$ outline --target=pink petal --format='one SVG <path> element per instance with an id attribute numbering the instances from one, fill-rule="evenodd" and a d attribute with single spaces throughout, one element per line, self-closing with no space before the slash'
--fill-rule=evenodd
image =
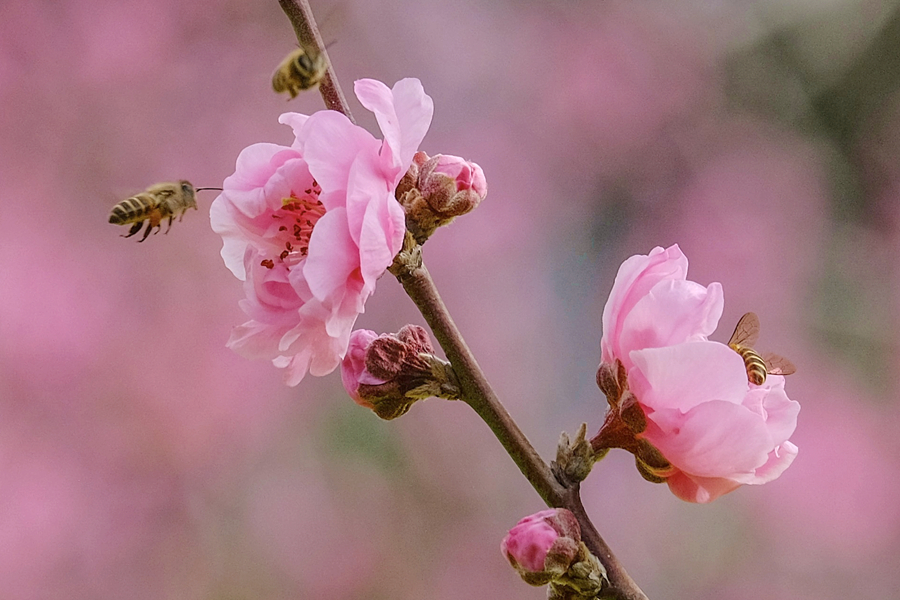
<path id="1" fill-rule="evenodd" d="M 333 337 L 325 333 L 317 336 L 309 345 L 312 352 L 312 356 L 309 366 L 309 372 L 314 376 L 323 376 L 331 373 L 340 365 L 347 348 L 352 327 L 352 322 L 339 336 Z"/>
<path id="2" fill-rule="evenodd" d="M 309 317 L 302 313 L 309 307 L 305 306 L 300 310 L 301 316 L 300 323 L 291 331 L 286 334 L 280 344 L 282 354 L 286 356 L 302 356 L 301 362 L 289 365 L 293 371 L 292 377 L 303 376 L 298 373 L 301 366 L 308 369 L 309 373 L 315 376 L 322 376 L 330 373 L 340 364 L 349 343 L 350 327 L 344 335 L 336 336 L 329 335 L 325 328 L 325 324 L 321 319 Z"/>
<path id="3" fill-rule="evenodd" d="M 302 132 L 304 126 L 309 118 L 309 116 L 294 112 L 290 112 L 281 114 L 278 120 L 279 123 L 288 125 L 292 127 L 295 138 L 295 142 L 292 145 L 293 148 L 302 148 L 302 144 L 300 141 L 304 135 Z"/>
<path id="4" fill-rule="evenodd" d="M 680 472 L 665 480 L 671 491 L 679 498 L 688 502 L 701 503 L 708 503 L 725 494 L 737 489 L 741 484 L 724 478 L 706 478 L 693 476 Z"/>
<path id="5" fill-rule="evenodd" d="M 779 445 L 787 441 L 795 430 L 800 407 L 799 403 L 789 399 L 784 390 L 784 376 L 769 375 L 762 386 L 751 386 L 743 403 L 745 407 L 757 413 L 765 420 L 774 444 Z"/>
<path id="6" fill-rule="evenodd" d="M 668 279 L 685 280 L 689 263 L 676 244 L 664 250 L 660 247 L 654 248 L 649 255 L 638 255 L 630 257 L 620 267 L 608 300 L 604 308 L 602 319 L 603 335 L 601 341 L 602 360 L 611 364 L 617 359 L 613 351 L 614 341 L 618 339 L 622 328 L 622 322 L 634 305 L 660 281 Z"/>
<path id="7" fill-rule="evenodd" d="M 292 272 L 292 278 L 295 272 L 305 280 L 315 298 L 330 306 L 335 304 L 335 296 L 341 297 L 352 273 L 359 268 L 359 251 L 348 230 L 346 208 L 337 208 L 328 212 L 319 219 L 312 233 L 308 256 L 302 270 L 296 269 Z"/>
<path id="8" fill-rule="evenodd" d="M 335 111 L 322 111 L 314 114 L 307 121 L 303 131 L 307 136 L 304 147 L 304 155 L 312 174 L 323 190 L 319 199 L 328 210 L 345 206 L 345 198 L 351 166 L 361 151 L 373 156 L 378 154 L 379 142 L 362 128 L 354 125 L 343 115 Z"/>
<path id="9" fill-rule="evenodd" d="M 384 202 L 386 195 L 402 211 L 401 207 L 393 196 L 393 190 L 384 178 L 378 162 L 378 155 L 367 152 L 360 152 L 352 164 L 347 175 L 346 202 L 348 227 L 354 242 L 359 246 L 359 238 L 366 214 L 370 211 L 370 205 L 374 203 L 380 204 Z"/>
<path id="10" fill-rule="evenodd" d="M 278 345 L 281 335 L 280 329 L 273 328 L 270 324 L 255 321 L 248 321 L 242 325 L 234 328 L 226 346 L 246 358 L 271 360 L 278 355 Z"/>
<path id="11" fill-rule="evenodd" d="M 210 217 L 211 229 L 223 237 L 223 246 L 220 253 L 226 265 L 238 279 L 243 281 L 246 277 L 244 266 L 244 255 L 247 247 L 247 243 L 242 229 L 237 222 L 237 211 L 232 203 L 220 194 L 213 202 L 210 208 Z"/>
<path id="12" fill-rule="evenodd" d="M 353 331 L 350 337 L 348 349 L 341 364 L 341 376 L 344 387 L 348 394 L 359 404 L 371 408 L 371 404 L 363 401 L 358 392 L 359 386 L 367 372 L 365 366 L 366 353 L 369 346 L 379 335 L 373 331 L 363 329 Z M 384 382 L 378 379 L 379 384 Z"/>
<path id="13" fill-rule="evenodd" d="M 543 571 L 548 553 L 560 535 L 547 520 L 556 515 L 556 509 L 547 509 L 522 519 L 511 529 L 501 542 L 501 551 L 512 565 L 520 567 L 529 572 L 536 573 Z"/>
<path id="14" fill-rule="evenodd" d="M 326 332 L 331 337 L 348 339 L 357 318 L 364 310 L 364 303 L 374 290 L 365 290 L 363 283 L 357 272 L 353 274 L 348 279 L 345 286 L 340 290 L 341 294 L 335 294 L 328 316 L 324 320 Z"/>
<path id="15" fill-rule="evenodd" d="M 742 406 L 722 401 L 709 401 L 695 407 L 686 413 L 671 409 L 654 412 L 647 417 L 652 424 L 642 435 L 675 466 L 682 471 L 701 477 L 732 477 L 739 474 L 750 474 L 766 463 L 768 453 L 773 446 L 764 421 Z"/>
<path id="16" fill-rule="evenodd" d="M 375 282 L 385 271 L 401 248 L 405 230 L 405 216 L 402 208 L 392 195 L 388 194 L 379 201 L 372 201 L 367 208 L 359 241 L 361 275 L 367 289 L 374 290 Z"/>
<path id="17" fill-rule="evenodd" d="M 293 356 L 282 356 L 272 360 L 274 366 L 284 369 L 284 381 L 286 385 L 293 387 L 299 384 L 308 372 L 312 348 L 305 348 Z"/>
<path id="18" fill-rule="evenodd" d="M 412 158 L 430 126 L 433 114 L 433 101 L 424 91 L 420 81 L 414 78 L 408 78 L 397 82 L 391 91 L 381 82 L 371 79 L 362 79 L 355 82 L 354 90 L 362 105 L 374 113 L 384 137 L 388 149 L 382 149 L 382 156 L 390 166 L 394 186 L 411 163 Z"/>
<path id="19" fill-rule="evenodd" d="M 614 344 L 616 357 L 628 357 L 630 350 L 675 345 L 690 341 L 702 341 L 715 331 L 724 306 L 724 299 L 721 285 L 715 282 L 707 288 L 694 282 L 683 280 L 663 280 L 654 285 L 647 295 L 637 301 L 630 312 L 622 320 L 620 335 Z"/>
<path id="20" fill-rule="evenodd" d="M 629 382 L 642 405 L 652 410 L 675 409 L 686 412 L 703 403 L 713 400 L 720 400 L 740 405 L 749 389 L 743 360 L 737 353 L 721 343 L 704 341 L 686 343 L 673 346 L 632 351 L 630 357 L 635 366 L 629 374 Z"/>
<path id="21" fill-rule="evenodd" d="M 744 481 L 741 483 L 756 484 L 763 484 L 778 478 L 792 463 L 796 457 L 799 450 L 797 446 L 790 442 L 786 441 L 771 452 L 765 465 L 756 469 L 754 476 L 752 481 Z"/>
<path id="22" fill-rule="evenodd" d="M 250 218 L 257 217 L 270 208 L 263 191 L 266 184 L 278 167 L 291 158 L 301 157 L 295 150 L 279 145 L 267 143 L 256 143 L 241 151 L 236 162 L 236 169 L 234 174 L 226 178 L 223 184 L 223 193 L 241 213 Z"/>

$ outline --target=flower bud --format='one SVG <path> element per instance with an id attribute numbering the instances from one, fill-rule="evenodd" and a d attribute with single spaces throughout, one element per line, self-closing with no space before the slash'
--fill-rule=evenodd
<path id="1" fill-rule="evenodd" d="M 392 419 L 405 414 L 416 400 L 434 396 L 450 399 L 458 398 L 459 391 L 455 376 L 449 364 L 432 354 L 434 350 L 424 329 L 418 326 L 406 325 L 396 334 L 377 334 L 366 329 L 352 332 L 348 351 L 342 363 L 342 379 L 345 389 L 357 404 L 371 409 L 382 419 Z"/>
<path id="2" fill-rule="evenodd" d="M 526 582 L 535 586 L 544 585 L 566 573 L 571 564 L 579 557 L 581 543 L 579 523 L 569 510 L 559 508 L 544 510 L 524 518 L 513 527 L 501 542 L 501 550 L 513 567 Z"/>
<path id="3" fill-rule="evenodd" d="M 426 161 L 421 167 L 418 187 L 429 204 L 436 212 L 449 217 L 462 215 L 474 209 L 487 194 L 487 186 L 483 170 L 476 164 L 455 156 L 439 154 Z"/>
<path id="4" fill-rule="evenodd" d="M 572 441 L 566 432 L 562 432 L 558 443 L 556 460 L 551 463 L 551 469 L 556 479 L 566 487 L 570 487 L 585 480 L 590 472 L 593 465 L 601 456 L 596 456 L 590 444 L 586 438 L 587 424 L 583 422 Z"/>
<path id="5" fill-rule="evenodd" d="M 397 187 L 396 196 L 406 211 L 408 226 L 421 245 L 438 227 L 448 224 L 456 217 L 467 213 L 477 207 L 487 194 L 487 185 L 484 173 L 479 165 L 456 156 L 439 154 L 429 158 L 424 152 L 419 152 L 414 156 L 412 165 Z"/>
<path id="6" fill-rule="evenodd" d="M 380 384 L 385 382 L 374 377 L 366 369 L 366 352 L 370 345 L 378 336 L 373 330 L 356 330 L 351 333 L 348 349 L 341 366 L 341 373 L 342 381 L 346 391 L 356 403 L 368 408 L 374 407 L 360 396 L 359 389 L 361 384 Z"/>

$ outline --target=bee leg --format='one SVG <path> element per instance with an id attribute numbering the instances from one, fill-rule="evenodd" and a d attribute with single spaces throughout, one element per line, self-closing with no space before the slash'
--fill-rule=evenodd
<path id="1" fill-rule="evenodd" d="M 138 242 L 142 242 L 146 240 L 150 234 L 150 233 L 153 229 L 153 227 L 152 223 L 149 223 L 142 238 Z"/>
<path id="2" fill-rule="evenodd" d="M 169 217 L 167 230 L 166 230 L 165 234 L 168 234 L 174 219 L 174 215 L 173 215 Z M 160 227 L 161 229 L 161 224 Z"/>
<path id="3" fill-rule="evenodd" d="M 122 237 L 126 237 L 124 238 L 130 237 L 138 233 L 143 225 L 143 221 L 139 221 L 132 226 L 127 235 L 123 235 Z"/>
<path id="4" fill-rule="evenodd" d="M 149 213 L 149 224 L 144 236 L 141 241 L 145 240 L 149 235 L 152 229 L 156 227 L 156 232 L 153 234 L 158 234 L 161 228 L 162 215 L 160 210 L 157 208 Z"/>

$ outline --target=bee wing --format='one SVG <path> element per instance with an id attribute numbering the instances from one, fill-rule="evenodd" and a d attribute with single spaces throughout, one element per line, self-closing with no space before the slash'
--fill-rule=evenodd
<path id="1" fill-rule="evenodd" d="M 758 339 L 760 331 L 760 325 L 759 320 L 756 314 L 752 312 L 748 312 L 741 317 L 727 345 L 738 345 L 752 348 L 756 343 Z"/>
<path id="2" fill-rule="evenodd" d="M 767 353 L 762 356 L 765 363 L 768 373 L 779 375 L 789 375 L 796 372 L 796 366 L 788 359 L 779 355 L 771 353 Z"/>
<path id="3" fill-rule="evenodd" d="M 155 184 L 147 188 L 144 193 L 152 195 L 160 202 L 176 194 L 180 189 L 180 185 L 172 182 L 161 183 Z"/>

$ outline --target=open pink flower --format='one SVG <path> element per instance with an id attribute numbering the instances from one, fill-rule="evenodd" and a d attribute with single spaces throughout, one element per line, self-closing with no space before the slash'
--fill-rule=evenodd
<path id="1" fill-rule="evenodd" d="M 292 126 L 296 138 L 290 147 L 267 143 L 254 144 L 240 152 L 235 173 L 224 180 L 223 191 L 210 207 L 212 228 L 223 237 L 222 257 L 230 270 L 246 283 L 247 299 L 241 306 L 252 320 L 235 330 L 228 345 L 245 356 L 271 359 L 278 366 L 286 368 L 286 382 L 295 386 L 308 371 L 319 376 L 336 369 L 347 348 L 350 332 L 376 282 L 400 249 L 405 228 L 403 212 L 393 193 L 429 127 L 434 106 L 417 79 L 403 79 L 391 89 L 376 80 L 358 80 L 354 88 L 361 103 L 374 112 L 385 138 L 382 142 L 335 111 L 321 111 L 309 116 L 293 113 L 283 114 L 278 121 Z"/>
<path id="2" fill-rule="evenodd" d="M 750 384 L 742 357 L 726 345 L 706 339 L 715 330 L 723 308 L 722 286 L 714 282 L 707 287 L 686 280 L 687 260 L 676 245 L 667 249 L 655 248 L 648 256 L 632 256 L 621 266 L 603 314 L 604 334 L 601 343 L 603 362 L 612 364 L 618 359 L 626 369 L 628 384 L 646 417 L 647 428 L 638 436 L 660 451 L 673 467 L 660 472 L 675 495 L 691 502 L 708 502 L 744 484 L 760 484 L 775 479 L 791 464 L 799 449 L 788 440 L 795 428 L 799 405 L 785 395 L 783 377 L 771 374 L 761 386 Z"/>

